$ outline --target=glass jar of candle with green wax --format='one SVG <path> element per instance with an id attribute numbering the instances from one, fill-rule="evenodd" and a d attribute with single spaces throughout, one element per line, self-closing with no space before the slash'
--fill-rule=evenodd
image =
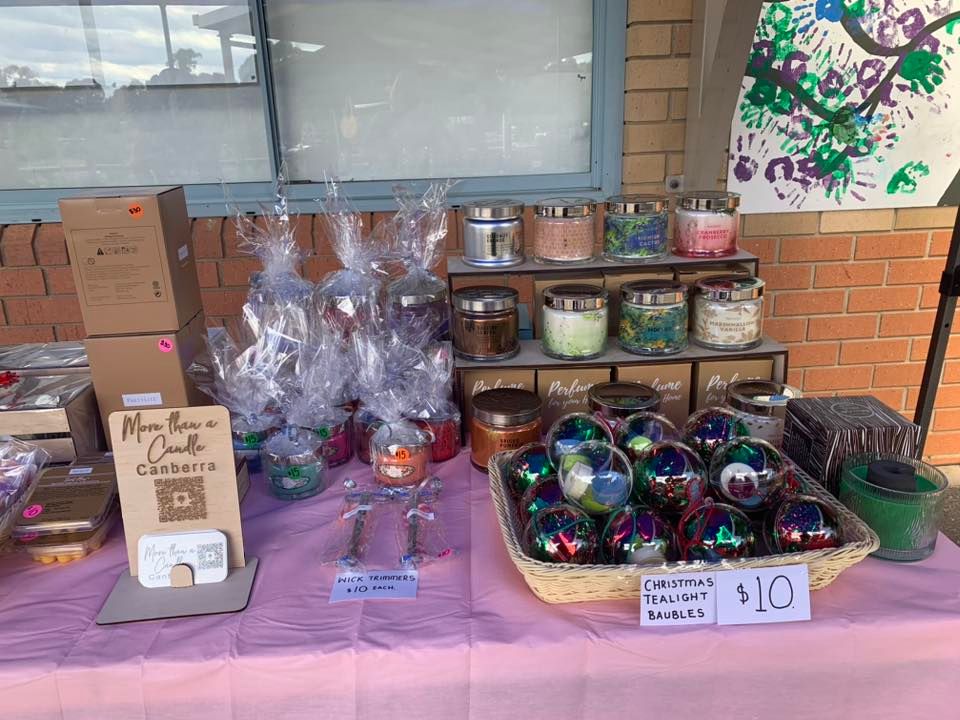
<path id="1" fill-rule="evenodd" d="M 663 196 L 647 194 L 613 196 L 607 200 L 604 221 L 604 236 L 603 255 L 607 260 L 632 263 L 655 260 L 667 256 L 669 243 L 667 229 L 668 224 L 667 199 Z"/>
<path id="2" fill-rule="evenodd" d="M 687 333 L 688 321 L 687 287 L 680 283 L 666 283 L 659 281 L 635 281 L 623 285 L 621 289 L 622 294 L 618 342 L 625 351 L 643 355 L 665 355 L 679 353 L 688 347 Z"/>
<path id="3" fill-rule="evenodd" d="M 599 356 L 606 350 L 608 307 L 608 295 L 605 289 L 583 284 L 555 285 L 544 292 L 542 315 L 543 334 L 541 343 L 542 351 L 550 357 L 567 360 L 588 360 Z"/>

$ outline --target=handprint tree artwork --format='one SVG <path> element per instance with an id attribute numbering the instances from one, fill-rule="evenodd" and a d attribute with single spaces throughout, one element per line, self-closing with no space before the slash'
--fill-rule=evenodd
<path id="1" fill-rule="evenodd" d="M 743 194 L 742 212 L 760 212 L 922 206 L 957 204 L 960 192 L 960 0 L 791 0 L 763 5 L 749 56 L 731 129 L 727 188 Z"/>

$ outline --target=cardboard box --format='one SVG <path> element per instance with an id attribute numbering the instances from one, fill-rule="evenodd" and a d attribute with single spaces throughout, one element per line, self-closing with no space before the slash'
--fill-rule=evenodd
<path id="1" fill-rule="evenodd" d="M 157 189 L 139 188 L 127 195 L 104 195 L 93 192 L 83 196 L 61 199 L 59 205 L 72 268 L 86 331 L 91 336 L 177 331 L 201 311 L 201 299 L 183 188 L 178 186 Z"/>
<path id="2" fill-rule="evenodd" d="M 481 370 L 464 370 L 460 375 L 460 388 L 461 406 L 463 413 L 463 426 L 466 432 L 469 428 L 472 411 L 472 397 L 478 393 L 487 390 L 497 388 L 514 388 L 535 391 L 535 369 L 498 369 L 492 368 Z"/>
<path id="3" fill-rule="evenodd" d="M 616 380 L 639 382 L 654 388 L 661 394 L 661 413 L 665 415 L 679 428 L 685 423 L 690 413 L 693 367 L 692 363 L 674 363 L 676 364 L 620 366 L 615 368 Z"/>
<path id="4" fill-rule="evenodd" d="M 651 269 L 644 272 L 633 271 L 629 272 L 603 271 L 604 287 L 608 290 L 610 307 L 609 322 L 609 336 L 615 336 L 619 335 L 619 327 L 621 296 L 621 288 L 624 283 L 640 280 L 659 280 L 671 282 L 675 279 L 672 269 L 667 268 Z"/>
<path id="5" fill-rule="evenodd" d="M 542 417 L 543 427 L 545 431 L 561 416 L 576 412 L 587 412 L 589 408 L 587 397 L 589 389 L 595 384 L 610 381 L 612 368 L 582 368 L 538 370 L 536 376 L 537 391 L 543 403 Z"/>
<path id="6" fill-rule="evenodd" d="M 210 404 L 209 397 L 198 390 L 186 371 L 196 356 L 204 349 L 205 321 L 203 313 L 199 313 L 182 329 L 174 333 L 89 338 L 85 341 L 96 395 L 104 427 L 109 428 L 108 419 L 111 413 L 124 409 L 181 407 Z"/>
<path id="7" fill-rule="evenodd" d="M 531 314 L 533 322 L 534 338 L 542 337 L 541 319 L 544 291 L 553 286 L 565 284 L 584 284 L 599 287 L 604 287 L 604 279 L 600 270 L 591 272 L 567 273 L 547 273 L 535 276 L 534 283 L 534 303 Z"/>
<path id="8" fill-rule="evenodd" d="M 71 462 L 77 457 L 102 450 L 106 446 L 90 376 L 82 374 L 64 375 L 14 376 L 0 392 L 0 435 L 9 435 L 41 447 L 49 453 L 53 463 Z"/>
<path id="9" fill-rule="evenodd" d="M 761 358 L 757 359 L 701 362 L 696 365 L 696 390 L 693 410 L 711 406 L 725 405 L 727 385 L 738 380 L 757 379 L 771 379 L 773 374 L 773 358 Z"/>

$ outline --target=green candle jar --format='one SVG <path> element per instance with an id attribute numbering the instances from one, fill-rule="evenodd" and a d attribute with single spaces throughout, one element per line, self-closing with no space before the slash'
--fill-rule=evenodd
<path id="1" fill-rule="evenodd" d="M 944 474 L 936 468 L 915 459 L 888 453 L 867 453 L 849 457 L 843 463 L 839 492 L 840 500 L 878 534 L 881 548 L 872 554 L 881 558 L 899 561 L 920 561 L 932 554 L 936 544 L 942 510 L 942 502 L 948 482 Z M 876 484 L 868 478 L 871 462 L 892 461 L 914 467 L 914 477 L 909 490 L 893 489 Z"/>
<path id="2" fill-rule="evenodd" d="M 620 309 L 619 342 L 622 348 L 629 352 L 644 355 L 665 355 L 679 353 L 688 347 L 687 333 L 688 321 L 687 287 L 679 283 L 665 283 L 657 281 L 635 281 L 623 285 L 621 291 L 622 299 Z"/>

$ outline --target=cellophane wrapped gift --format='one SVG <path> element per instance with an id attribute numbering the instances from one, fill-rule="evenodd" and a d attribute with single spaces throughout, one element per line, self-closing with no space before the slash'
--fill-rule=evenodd
<path id="1" fill-rule="evenodd" d="M 315 290 L 316 305 L 323 318 L 332 327 L 341 328 L 346 339 L 356 329 L 369 321 L 366 311 L 379 299 L 382 275 L 377 262 L 385 248 L 379 247 L 364 231 L 361 215 L 349 201 L 338 182 L 328 180 L 326 196 L 322 202 L 324 216 L 331 248 L 343 267 L 327 275 Z"/>
<path id="2" fill-rule="evenodd" d="M 431 343 L 423 351 L 421 360 L 411 370 L 412 387 L 416 387 L 417 391 L 406 417 L 432 436 L 431 449 L 431 461 L 442 462 L 452 459 L 459 453 L 461 444 L 461 415 L 456 404 L 452 399 L 454 360 L 452 345 L 447 341 Z"/>
<path id="3" fill-rule="evenodd" d="M 387 288 L 386 311 L 391 328 L 403 337 L 408 337 L 412 325 L 418 334 L 424 326 L 430 339 L 444 339 L 449 331 L 449 312 L 446 283 L 431 271 L 443 257 L 447 229 L 447 194 L 453 182 L 432 183 L 421 196 L 414 195 L 410 189 L 402 186 L 395 189 L 395 199 L 400 209 L 381 234 L 391 238 L 390 243 L 401 257 L 406 269 L 406 275 L 390 283 Z"/>
<path id="4" fill-rule="evenodd" d="M 24 508 L 44 466 L 50 461 L 50 455 L 44 449 L 19 440 L 9 438 L 0 440 L 0 544 L 5 544 L 9 538 L 10 532 L 17 517 L 23 512 L 30 513 L 30 507 Z"/>

